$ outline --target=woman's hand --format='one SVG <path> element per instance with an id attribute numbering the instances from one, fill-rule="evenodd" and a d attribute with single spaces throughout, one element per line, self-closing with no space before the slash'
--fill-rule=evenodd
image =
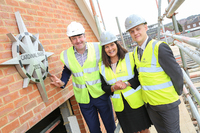
<path id="1" fill-rule="evenodd" d="M 125 83 L 123 82 L 121 81 L 123 80 L 120 80 L 116 82 L 114 87 L 116 91 L 117 90 L 121 90 L 126 88 L 127 87 Z"/>

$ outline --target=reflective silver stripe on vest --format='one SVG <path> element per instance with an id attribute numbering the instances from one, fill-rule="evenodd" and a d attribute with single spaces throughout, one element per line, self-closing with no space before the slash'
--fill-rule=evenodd
<path id="1" fill-rule="evenodd" d="M 123 92 L 124 97 L 126 97 L 136 92 L 141 89 L 141 86 L 138 86 L 135 90 L 133 89 L 130 90 L 124 93 Z"/>
<path id="2" fill-rule="evenodd" d="M 127 70 L 129 75 L 132 75 L 132 70 L 131 66 L 130 61 L 129 53 L 126 53 L 125 56 L 126 64 Z"/>
<path id="3" fill-rule="evenodd" d="M 120 98 L 120 94 L 113 94 L 111 98 Z"/>
<path id="4" fill-rule="evenodd" d="M 79 73 L 73 73 L 74 78 L 75 77 L 79 77 L 83 76 L 83 73 L 81 72 L 77 72 Z"/>
<path id="5" fill-rule="evenodd" d="M 85 83 L 84 85 L 77 84 L 73 82 L 72 81 L 73 86 L 77 88 L 82 89 L 86 88 L 86 87 Z"/>
<path id="6" fill-rule="evenodd" d="M 170 81 L 162 84 L 147 86 L 142 86 L 143 88 L 143 90 L 158 90 L 163 89 L 168 87 L 173 86 L 172 82 Z"/>
<path id="7" fill-rule="evenodd" d="M 109 84 L 106 79 L 105 74 L 105 64 L 104 66 L 103 61 L 101 61 L 101 73 L 104 79 L 107 83 L 108 84 Z M 114 78 L 114 80 L 115 80 L 115 79 Z"/>
<path id="8" fill-rule="evenodd" d="M 92 81 L 85 81 L 87 85 L 93 85 L 99 83 L 101 83 L 101 80 L 99 79 Z"/>
<path id="9" fill-rule="evenodd" d="M 109 84 L 110 84 L 110 85 L 115 83 L 115 82 L 120 80 L 125 81 L 130 79 L 134 77 L 134 75 L 127 75 L 129 76 L 118 77 L 117 79 L 113 79 L 108 81 L 104 80 Z"/>
<path id="10" fill-rule="evenodd" d="M 98 43 L 93 43 L 95 51 L 96 59 L 96 65 L 97 67 L 100 59 L 100 54 L 99 50 Z"/>
<path id="11" fill-rule="evenodd" d="M 141 67 L 140 70 L 140 72 L 160 72 L 164 70 L 160 67 L 151 67 L 149 68 L 145 67 Z"/>
<path id="12" fill-rule="evenodd" d="M 69 66 L 69 64 L 67 56 L 67 50 L 66 50 L 63 52 L 64 56 L 63 54 L 64 58 L 65 64 L 68 69 L 71 70 Z"/>
<path id="13" fill-rule="evenodd" d="M 159 72 L 163 71 L 162 67 L 156 67 L 156 64 L 157 60 L 154 53 L 155 47 L 155 46 L 158 42 L 159 41 L 154 41 L 152 44 L 152 54 L 151 67 L 150 68 L 146 67 L 140 67 L 140 72 L 153 72 L 151 73 L 155 72 Z"/>
<path id="14" fill-rule="evenodd" d="M 104 79 L 106 82 L 106 83 L 110 85 L 115 83 L 115 82 L 120 80 L 125 81 L 130 79 L 134 77 L 134 75 L 132 75 L 132 70 L 130 62 L 129 53 L 126 53 L 125 56 L 126 64 L 128 75 L 129 76 L 125 76 L 119 77 L 116 79 L 114 79 L 107 81 L 105 77 L 106 77 L 105 72 L 105 65 L 103 65 L 103 60 L 102 63 L 101 68 L 102 72 L 101 73 L 104 78 Z"/>
<path id="15" fill-rule="evenodd" d="M 84 73 L 91 73 L 97 71 L 99 71 L 98 67 L 92 67 L 94 68 L 89 68 L 83 69 Z"/>

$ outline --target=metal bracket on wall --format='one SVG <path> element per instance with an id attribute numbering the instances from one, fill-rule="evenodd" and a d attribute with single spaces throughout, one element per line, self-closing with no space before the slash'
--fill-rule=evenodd
<path id="1" fill-rule="evenodd" d="M 39 40 L 39 34 L 33 35 L 27 31 L 26 27 L 23 21 L 19 12 L 15 12 L 16 21 L 17 21 L 18 28 L 20 32 L 21 33 L 16 36 L 15 37 L 12 33 L 8 33 L 7 35 L 10 39 L 12 42 L 12 53 L 13 59 L 11 59 L 1 64 L 0 65 L 15 65 L 16 68 L 21 76 L 24 80 L 23 84 L 23 88 L 27 88 L 29 83 L 36 83 L 37 87 L 44 102 L 48 102 L 48 97 L 45 89 L 44 80 L 45 80 L 47 76 L 51 76 L 48 70 L 48 62 L 47 58 L 53 54 L 52 52 L 45 52 L 45 51 L 42 45 Z"/>

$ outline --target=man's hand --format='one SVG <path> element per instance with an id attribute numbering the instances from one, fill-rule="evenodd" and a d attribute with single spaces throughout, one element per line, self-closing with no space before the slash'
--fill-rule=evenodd
<path id="1" fill-rule="evenodd" d="M 116 90 L 121 90 L 126 88 L 127 87 L 125 83 L 123 82 L 121 81 L 123 80 L 120 80 L 116 82 L 114 88 L 115 86 Z"/>
<path id="2" fill-rule="evenodd" d="M 52 80 L 51 84 L 56 86 L 57 87 L 62 87 L 65 83 L 58 78 L 54 75 L 51 75 L 50 79 Z"/>

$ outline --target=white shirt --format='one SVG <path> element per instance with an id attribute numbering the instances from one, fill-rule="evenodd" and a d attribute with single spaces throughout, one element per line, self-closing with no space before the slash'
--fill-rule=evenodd
<path id="1" fill-rule="evenodd" d="M 147 41 L 149 37 L 147 36 L 146 40 L 145 40 L 141 46 L 137 46 L 140 48 L 144 51 L 146 46 Z"/>

